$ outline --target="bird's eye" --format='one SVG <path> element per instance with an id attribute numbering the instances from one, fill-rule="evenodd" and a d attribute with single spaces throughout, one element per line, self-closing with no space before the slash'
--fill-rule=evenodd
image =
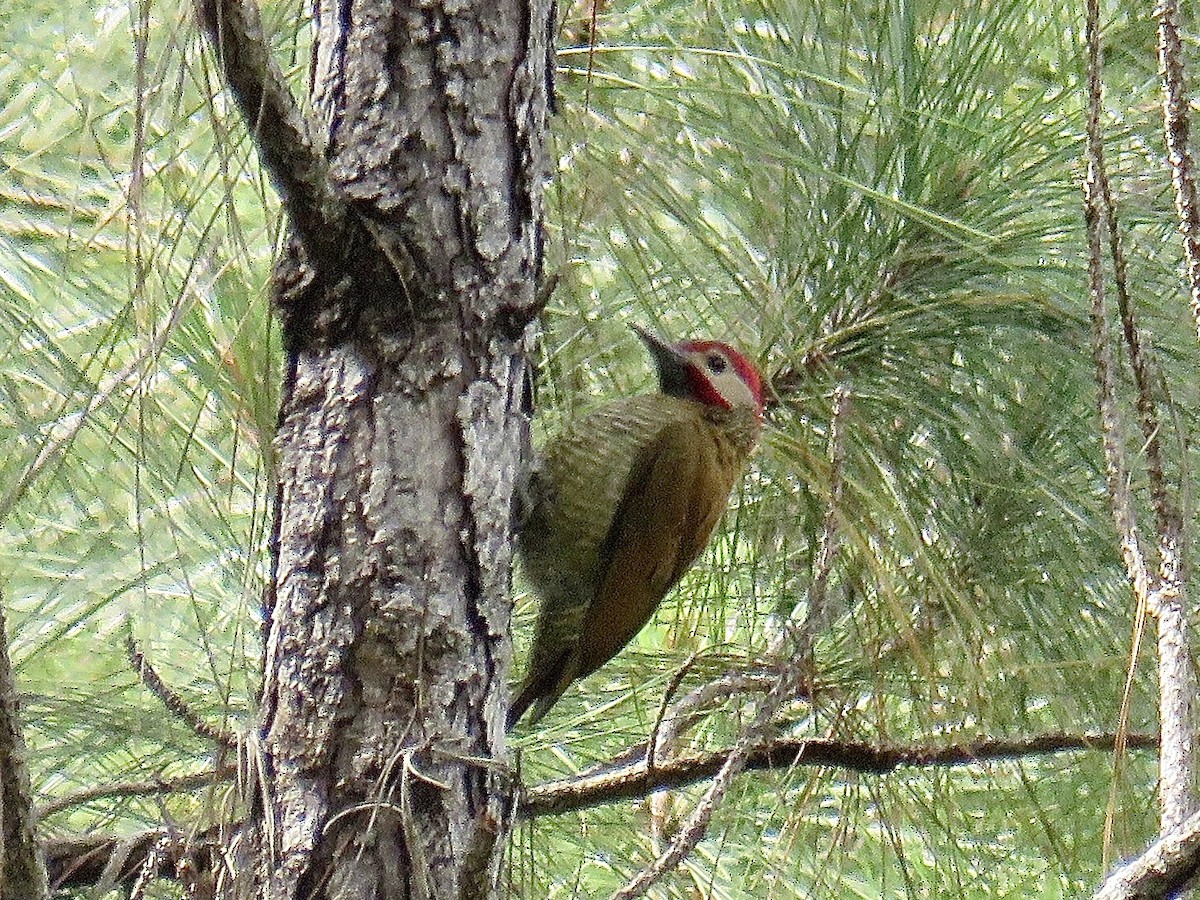
<path id="1" fill-rule="evenodd" d="M 725 371 L 728 364 L 726 359 L 721 355 L 717 353 L 712 353 L 707 356 L 706 363 L 708 370 L 714 374 L 719 374 Z"/>

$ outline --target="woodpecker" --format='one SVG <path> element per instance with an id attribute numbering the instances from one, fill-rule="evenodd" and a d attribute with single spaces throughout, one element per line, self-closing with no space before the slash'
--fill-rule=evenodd
<path id="1" fill-rule="evenodd" d="M 675 585 L 705 547 L 761 431 L 764 400 L 763 381 L 756 367 L 728 344 L 709 340 L 691 340 L 671 345 L 634 326 L 656 364 L 661 392 L 615 400 L 575 423 L 546 445 L 528 487 L 529 512 L 517 538 L 523 573 L 541 602 L 526 676 L 511 707 L 506 725 L 510 730 L 531 706 L 530 724 L 539 721 L 573 681 L 590 674 L 616 655 L 647 623 L 665 594 Z"/>

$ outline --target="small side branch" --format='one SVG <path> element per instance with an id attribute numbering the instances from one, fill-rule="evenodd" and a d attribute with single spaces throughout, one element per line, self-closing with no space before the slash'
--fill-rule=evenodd
<path id="1" fill-rule="evenodd" d="M 1094 900 L 1164 900 L 1177 895 L 1200 871 L 1200 813 L 1195 813 L 1178 827 L 1151 845 L 1142 855 L 1113 872 L 1094 895 Z"/>
<path id="2" fill-rule="evenodd" d="M 163 704 L 170 713 L 183 722 L 195 733 L 210 740 L 226 749 L 237 751 L 237 740 L 235 736 L 206 722 L 190 708 L 186 702 L 167 685 L 148 662 L 138 646 L 131 632 L 126 630 L 126 650 L 129 661 L 142 682 Z"/>
<path id="3" fill-rule="evenodd" d="M 36 814 L 37 821 L 74 807 L 99 800 L 161 795 L 187 792 L 237 778 L 238 767 L 230 765 L 210 770 L 169 779 L 157 779 L 135 782 L 122 782 L 97 786 L 72 792 L 38 807 Z"/>
<path id="4" fill-rule="evenodd" d="M 784 738 L 765 741 L 750 748 L 745 757 L 744 770 L 784 770 L 799 766 L 827 766 L 865 774 L 886 775 L 901 767 L 926 768 L 962 766 L 1079 751 L 1111 751 L 1119 736 L 1113 733 L 1095 734 L 1047 733 L 1024 739 L 983 741 L 939 747 L 883 747 L 860 742 L 819 739 Z M 737 747 L 707 753 L 684 756 L 647 768 L 644 759 L 590 776 L 564 779 L 543 784 L 529 790 L 519 808 L 521 818 L 563 814 L 606 803 L 643 798 L 655 790 L 678 788 L 713 777 L 720 771 Z M 1156 748 L 1159 742 L 1153 734 L 1128 734 L 1129 748 Z"/>
<path id="5" fill-rule="evenodd" d="M 344 205 L 335 201 L 328 188 L 327 171 L 323 156 L 317 152 L 307 123 L 265 39 L 258 7 L 253 0 L 195 0 L 198 20 L 218 58 L 223 77 L 251 131 L 262 163 L 278 193 L 301 242 L 319 268 L 334 270 L 340 265 L 346 217 Z"/>

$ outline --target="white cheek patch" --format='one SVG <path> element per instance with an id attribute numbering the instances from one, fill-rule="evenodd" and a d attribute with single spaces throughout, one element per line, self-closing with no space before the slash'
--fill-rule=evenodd
<path id="1" fill-rule="evenodd" d="M 758 403 L 750 388 L 737 373 L 731 365 L 726 371 L 712 379 L 714 386 L 720 395 L 733 407 L 744 407 L 757 408 Z"/>

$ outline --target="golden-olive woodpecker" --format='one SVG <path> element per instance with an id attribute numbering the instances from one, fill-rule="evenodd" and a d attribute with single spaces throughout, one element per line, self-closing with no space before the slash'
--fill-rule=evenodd
<path id="1" fill-rule="evenodd" d="M 541 602 L 527 674 L 512 705 L 507 722 L 509 729 L 532 706 L 531 723 L 540 719 L 573 681 L 593 672 L 618 653 L 648 621 L 667 591 L 676 584 L 706 545 L 762 429 L 763 382 L 754 365 L 726 343 L 704 340 L 667 344 L 637 328 L 658 369 L 661 393 L 619 399 L 584 417 L 548 444 L 538 462 L 528 488 L 529 510 L 517 541 L 523 571 Z"/>

